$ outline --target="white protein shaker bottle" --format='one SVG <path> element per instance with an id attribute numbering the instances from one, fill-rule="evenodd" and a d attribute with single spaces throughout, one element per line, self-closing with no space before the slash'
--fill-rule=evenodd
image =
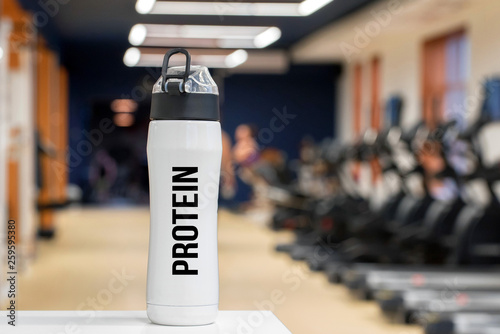
<path id="1" fill-rule="evenodd" d="M 147 284 L 147 313 L 150 320 L 155 324 L 185 326 L 209 324 L 214 322 L 218 311 L 219 287 L 218 278 L 217 223 L 218 192 L 222 149 L 221 130 L 219 119 L 218 89 L 207 68 L 203 66 L 190 66 L 190 54 L 184 49 L 173 49 L 166 54 L 163 63 L 162 74 L 153 89 L 147 148 L 150 190 L 150 237 Z M 169 58 L 178 52 L 186 55 L 186 66 L 168 67 Z"/>

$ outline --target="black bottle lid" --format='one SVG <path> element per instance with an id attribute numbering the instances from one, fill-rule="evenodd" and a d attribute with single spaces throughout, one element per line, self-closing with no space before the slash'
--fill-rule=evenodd
<path id="1" fill-rule="evenodd" d="M 219 121 L 219 100 L 218 89 L 206 66 L 191 66 L 191 57 L 187 50 L 180 48 L 176 48 L 171 50 L 165 55 L 162 68 L 162 75 L 153 87 L 151 110 L 150 116 L 151 120 L 198 120 Z M 186 66 L 181 66 L 169 67 L 168 64 L 171 56 L 180 52 L 186 56 Z"/>

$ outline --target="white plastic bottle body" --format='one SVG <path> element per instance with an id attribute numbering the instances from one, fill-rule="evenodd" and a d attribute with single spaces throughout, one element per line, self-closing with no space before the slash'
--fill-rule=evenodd
<path id="1" fill-rule="evenodd" d="M 202 325 L 214 322 L 217 315 L 219 294 L 217 238 L 217 206 L 222 149 L 221 130 L 220 123 L 215 121 L 155 120 L 150 122 L 147 148 L 150 183 L 150 238 L 147 287 L 147 308 L 148 316 L 152 322 L 164 325 Z"/>

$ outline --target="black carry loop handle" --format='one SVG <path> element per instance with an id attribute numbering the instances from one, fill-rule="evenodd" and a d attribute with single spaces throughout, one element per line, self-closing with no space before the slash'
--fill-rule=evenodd
<path id="1" fill-rule="evenodd" d="M 163 61 L 161 77 L 161 91 L 152 94 L 150 119 L 153 120 L 187 120 L 216 121 L 220 121 L 219 108 L 219 98 L 218 94 L 206 93 L 186 92 L 185 87 L 186 82 L 191 72 L 191 57 L 187 50 L 180 48 L 174 48 L 166 53 Z M 186 65 L 183 73 L 173 74 L 168 74 L 169 64 L 169 60 L 171 56 L 180 52 L 186 56 Z M 167 81 L 172 78 L 177 79 L 181 79 L 182 81 L 175 80 Z"/>
<path id="2" fill-rule="evenodd" d="M 168 79 L 173 78 L 183 79 L 182 84 L 182 89 L 174 83 L 168 86 L 168 93 L 171 93 L 175 95 L 185 94 L 185 84 L 188 77 L 190 73 L 191 57 L 189 53 L 186 49 L 180 48 L 174 48 L 165 54 L 162 67 L 162 81 L 161 88 L 164 93 L 165 91 L 165 85 Z M 184 74 L 177 74 L 179 75 L 171 74 L 167 74 L 169 60 L 171 56 L 179 53 L 183 53 L 186 57 L 186 64 Z"/>

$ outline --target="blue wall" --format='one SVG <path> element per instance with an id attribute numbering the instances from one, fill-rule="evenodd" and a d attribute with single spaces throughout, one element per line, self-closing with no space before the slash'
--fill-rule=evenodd
<path id="1" fill-rule="evenodd" d="M 303 136 L 309 135 L 318 140 L 333 135 L 334 124 L 335 86 L 339 71 L 339 67 L 329 66 L 295 66 L 285 75 L 233 75 L 224 79 L 223 100 L 221 105 L 223 129 L 234 139 L 234 130 L 239 124 L 246 123 L 254 124 L 264 132 L 259 143 L 263 147 L 275 147 L 285 151 L 290 159 L 296 158 L 298 154 L 298 144 Z M 96 62 L 92 59 L 83 57 L 79 64 L 67 64 L 70 74 L 70 148 L 75 150 L 84 138 L 81 132 L 91 130 L 93 126 L 91 121 L 93 113 L 92 107 L 96 101 L 111 100 L 115 98 L 134 97 L 136 89 L 146 94 L 138 94 L 142 109 L 147 111 L 137 116 L 147 123 L 150 98 L 147 94 L 151 89 L 150 85 L 160 73 L 152 69 L 125 67 L 121 61 L 122 53 L 117 51 L 114 57 L 102 55 L 103 62 Z M 88 168 L 91 156 L 82 156 L 82 161 L 70 169 L 70 180 L 84 189 L 88 188 Z M 282 114 L 285 107 L 288 114 L 297 115 L 278 133 L 262 129 L 281 128 L 281 121 L 271 124 L 271 120 L 276 117 L 274 110 Z M 240 182 L 238 194 L 235 201 L 240 202 L 249 198 L 249 188 Z M 148 135 L 145 130 L 134 133 L 141 141 Z M 119 130 L 114 133 L 107 134 L 104 140 L 112 140 Z M 94 53 L 104 52 L 97 48 L 92 48 Z M 144 78 L 148 78 L 148 84 L 144 86 Z M 80 48 L 71 52 L 83 52 Z M 274 137 L 268 142 L 269 134 Z"/>
<path id="2" fill-rule="evenodd" d="M 110 50 L 101 44 L 88 44 L 90 45 L 67 46 L 62 54 L 62 60 L 76 58 L 75 54 L 81 55 L 77 63 L 64 62 L 69 72 L 70 84 L 69 123 L 69 139 L 70 155 L 70 159 L 75 155 L 82 159 L 77 163 L 70 164 L 70 182 L 79 185 L 85 192 L 88 188 L 89 166 L 92 155 L 105 144 L 92 145 L 92 154 L 78 154 L 78 148 L 81 143 L 88 141 L 82 132 L 96 129 L 92 122 L 95 117 L 93 107 L 96 102 L 124 98 L 134 98 L 147 109 L 151 99 L 150 94 L 154 82 L 161 73 L 160 69 L 140 68 L 129 68 L 124 65 L 122 59 L 126 44 L 123 49 Z M 117 128 L 112 132 L 104 135 L 103 141 L 111 139 L 121 130 Z M 148 118 L 147 113 L 142 113 L 141 117 L 147 122 Z M 140 135 L 145 138 L 146 132 Z M 110 116 L 102 114 L 102 118 Z M 93 56 L 86 56 L 89 52 Z"/>
<path id="3" fill-rule="evenodd" d="M 222 111 L 222 127 L 232 138 L 234 144 L 234 132 L 237 126 L 244 123 L 256 125 L 260 131 L 258 142 L 261 147 L 274 147 L 282 150 L 287 153 L 289 159 L 298 158 L 298 147 L 301 140 L 304 136 L 308 135 L 319 141 L 326 137 L 334 136 L 335 95 L 337 79 L 341 71 L 338 66 L 293 66 L 286 75 L 234 75 L 225 79 L 224 84 Z M 272 124 L 272 119 L 276 117 L 275 111 L 282 113 L 285 107 L 288 114 L 296 115 L 281 131 L 272 133 L 271 128 L 280 130 L 283 123 L 279 120 Z M 236 201 L 242 201 L 248 199 L 250 189 L 240 181 Z"/>

